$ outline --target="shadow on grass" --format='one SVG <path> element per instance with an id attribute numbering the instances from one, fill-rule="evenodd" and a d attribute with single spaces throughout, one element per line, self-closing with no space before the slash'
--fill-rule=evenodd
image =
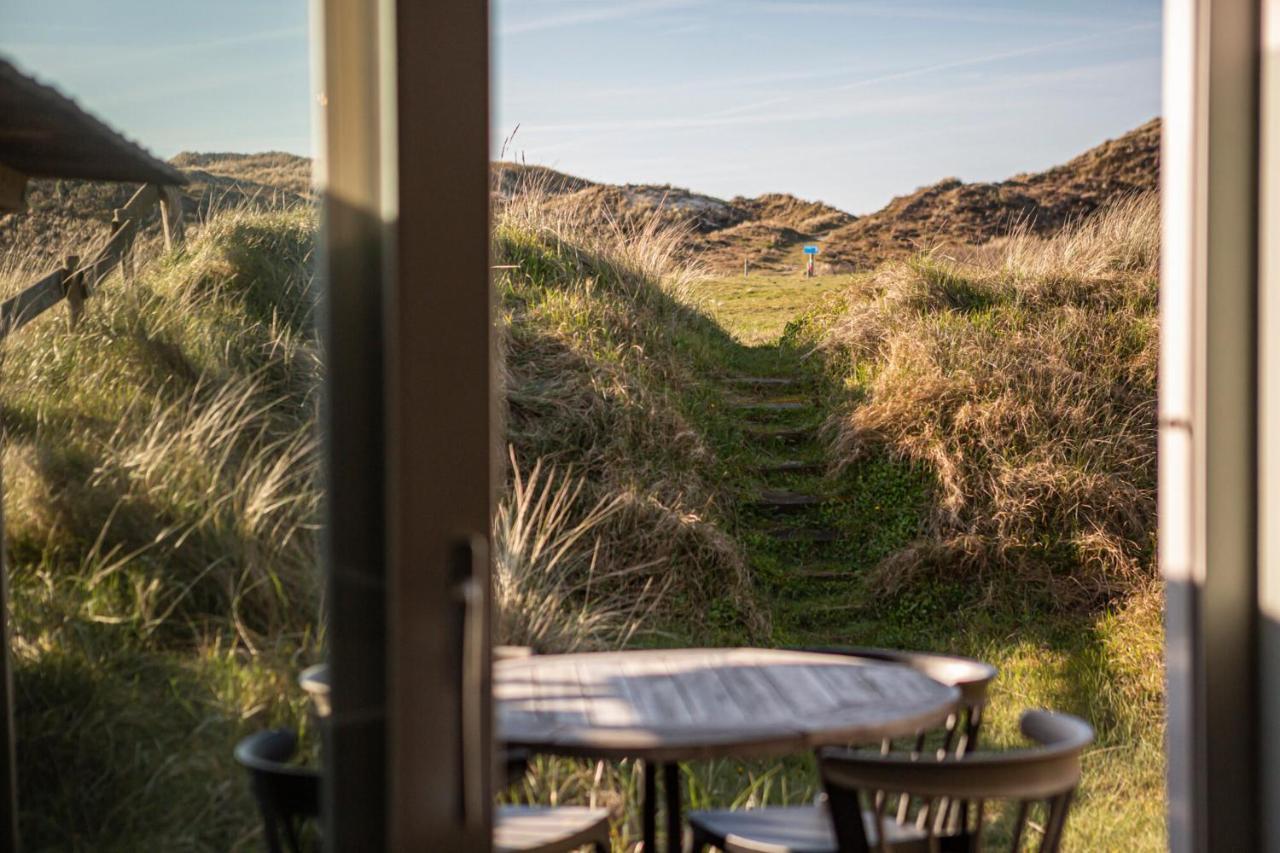
<path id="1" fill-rule="evenodd" d="M 233 764 L 232 751 L 236 740 L 252 731 L 282 723 L 306 729 L 301 698 L 284 684 L 293 667 L 274 668 L 261 661 L 250 663 L 214 652 L 199 659 L 123 648 L 110 626 L 83 624 L 76 631 L 77 654 L 47 651 L 34 658 L 19 655 L 15 675 L 21 828 L 26 850 L 65 850 L 235 849 L 255 845 L 257 820 L 244 774 Z"/>

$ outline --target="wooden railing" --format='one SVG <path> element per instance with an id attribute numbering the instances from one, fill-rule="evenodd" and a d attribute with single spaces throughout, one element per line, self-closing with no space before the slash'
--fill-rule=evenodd
<path id="1" fill-rule="evenodd" d="M 175 186 L 145 185 L 132 196 L 124 207 L 114 210 L 111 237 L 88 261 L 82 263 L 79 256 L 66 256 L 62 267 L 49 273 L 0 305 L 0 340 L 65 299 L 68 304 L 70 324 L 74 327 L 82 315 L 85 302 L 117 267 L 126 281 L 133 276 L 133 245 L 141 229 L 143 219 L 158 205 L 166 249 L 172 248 L 182 239 L 183 221 L 180 194 Z"/>

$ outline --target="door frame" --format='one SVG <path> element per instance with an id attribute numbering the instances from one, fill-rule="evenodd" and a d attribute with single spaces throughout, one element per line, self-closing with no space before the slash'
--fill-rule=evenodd
<path id="1" fill-rule="evenodd" d="M 1275 135 L 1260 136 L 1264 114 L 1274 122 L 1276 60 L 1262 57 L 1263 7 L 1275 16 L 1278 0 L 1164 0 L 1164 114 L 1162 162 L 1162 233 L 1159 482 L 1159 553 L 1166 589 L 1168 820 L 1170 848 L 1175 851 L 1239 850 L 1280 846 L 1275 816 L 1260 809 L 1280 795 L 1280 737 L 1262 722 L 1279 710 L 1280 640 L 1272 621 L 1280 603 L 1280 532 L 1270 529 L 1280 490 L 1280 346 L 1274 339 L 1280 329 L 1275 250 L 1262 235 L 1274 235 L 1277 190 L 1262 183 L 1280 162 Z M 1272 82 L 1261 85 L 1264 67 Z"/>
<path id="2" fill-rule="evenodd" d="M 489 849 L 492 821 L 489 599 L 489 536 L 496 479 L 489 219 L 489 33 L 487 0 L 423 3 L 412 0 L 313 0 L 317 172 L 323 199 L 323 237 L 319 265 L 325 286 L 322 315 L 327 373 L 325 403 L 327 628 L 333 709 L 326 726 L 326 845 L 332 849 Z"/>

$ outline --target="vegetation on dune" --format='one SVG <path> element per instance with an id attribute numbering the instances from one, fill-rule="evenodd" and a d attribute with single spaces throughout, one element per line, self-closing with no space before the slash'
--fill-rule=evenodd
<path id="1" fill-rule="evenodd" d="M 793 323 L 779 345 L 815 370 L 827 412 L 823 434 L 831 471 L 817 483 L 840 502 L 829 521 L 857 540 L 838 560 L 854 577 L 840 589 L 787 575 L 800 556 L 767 544 L 748 549 L 755 575 L 770 585 L 775 635 L 781 642 L 870 644 L 968 654 L 999 666 L 983 740 L 991 747 L 1018 745 L 1017 716 L 1024 707 L 1050 707 L 1079 714 L 1096 726 L 1099 740 L 1084 758 L 1085 776 L 1068 829 L 1067 850 L 1164 848 L 1162 591 L 1153 574 L 1157 213 L 1153 198 L 1133 198 L 1046 240 L 1023 232 L 953 257 L 923 256 L 848 279 Z"/>
<path id="2" fill-rule="evenodd" d="M 703 374 L 724 336 L 707 316 L 678 297 L 691 280 L 689 270 L 673 260 L 683 235 L 653 217 L 635 229 L 588 227 L 581 215 L 552 214 L 533 190 L 505 205 L 495 235 L 504 388 L 507 402 L 506 435 L 512 446 L 515 502 L 538 501 L 544 516 L 564 502 L 561 529 L 592 519 L 590 534 L 576 535 L 563 551 L 542 548 L 542 553 L 581 566 L 565 578 L 562 565 L 553 571 L 538 561 L 499 557 L 499 610 L 522 612 L 515 602 L 530 594 L 542 596 L 548 578 L 559 577 L 568 595 L 564 612 L 581 614 L 588 593 L 593 601 L 592 630 L 580 637 L 524 629 L 505 638 L 549 650 L 614 643 L 636 629 L 634 616 L 657 609 L 650 626 L 666 623 L 686 637 L 697 633 L 685 617 L 718 602 L 755 634 L 765 625 L 754 603 L 740 547 L 721 524 L 732 509 L 724 505 L 718 478 L 723 467 L 692 414 L 707 393 Z M 538 488 L 521 489 L 517 472 L 538 469 L 548 481 Z M 554 482 L 556 477 L 576 479 L 575 485 Z M 512 629 L 521 619 L 504 617 Z"/>
<path id="3" fill-rule="evenodd" d="M 73 331 L 55 311 L 6 341 L 0 383 L 17 676 L 23 831 L 30 849 L 229 849 L 256 844 L 256 817 L 230 750 L 243 734 L 275 723 L 310 728 L 295 674 L 320 652 L 315 418 L 321 369 L 315 337 L 311 269 L 316 217 L 309 207 L 264 210 L 245 205 L 212 215 L 173 255 L 145 246 L 135 282 L 106 281 Z M 738 545 L 722 528 L 715 455 L 687 414 L 702 392 L 695 366 L 723 336 L 709 319 L 672 296 L 683 283 L 670 261 L 671 234 L 657 225 L 630 235 L 587 234 L 567 219 L 548 220 L 513 202 L 494 238 L 500 295 L 504 385 L 512 468 L 495 526 L 498 639 L 553 650 L 606 647 L 666 626 L 686 637 L 701 630 L 683 618 L 720 598 L 730 603 L 725 618 L 747 633 L 762 630 Z M 4 284 L 10 291 L 29 281 L 45 261 L 8 257 Z"/>
<path id="4" fill-rule="evenodd" d="M 1153 578 L 1156 203 L 1138 197 L 1048 239 L 1024 231 L 979 248 L 920 257 L 852 276 L 700 279 L 685 263 L 689 232 L 660 214 L 601 222 L 569 203 L 547 204 L 536 172 L 506 179 L 493 244 L 509 470 L 494 530 L 497 639 L 554 651 L 644 643 L 865 644 L 961 652 L 1002 667 L 984 738 L 993 746 L 1015 745 L 1017 712 L 1042 705 L 1083 714 L 1099 729 L 1068 836 L 1072 849 L 1157 849 L 1163 842 L 1160 591 Z M 74 331 L 55 310 L 4 342 L 0 396 L 17 672 L 23 829 L 31 849 L 242 849 L 257 844 L 257 821 L 230 748 L 241 735 L 275 723 L 310 729 L 295 673 L 320 654 L 315 418 L 321 369 L 313 325 L 314 212 L 302 205 L 275 210 L 257 201 L 202 219 L 177 254 L 147 248 L 135 283 L 106 282 Z M 694 807 L 808 802 L 817 791 L 811 760 L 698 763 L 681 768 Z M 624 814 L 614 841 L 634 841 L 640 777 L 633 766 L 540 758 L 514 797 L 541 802 L 597 802 Z M 744 376 L 792 376 L 784 398 L 807 407 L 760 412 L 770 427 L 823 428 L 795 445 L 752 443 L 742 388 L 718 380 Z M 789 523 L 831 528 L 841 537 L 824 550 L 769 535 L 781 519 L 753 502 L 766 484 L 821 494 L 823 504 L 787 517 Z M 0 284 L 12 290 L 46 269 L 47 257 L 9 257 L 0 262 Z M 765 484 L 758 471 L 784 458 L 832 465 Z M 190 165 L 235 171 L 237 162 L 213 155 Z M 299 163 L 263 158 L 245 168 L 293 170 Z"/>
<path id="5" fill-rule="evenodd" d="M 1062 606 L 1094 605 L 1146 583 L 1154 575 L 1155 483 L 1155 406 L 1158 219 L 1154 198 L 1142 197 L 1119 204 L 1051 239 L 1021 233 L 955 258 L 924 257 L 883 267 L 816 309 L 790 331 L 796 343 L 816 348 L 832 378 L 846 390 L 845 401 L 827 422 L 835 459 L 843 466 L 882 450 L 928 469 L 936 481 L 936 499 L 918 538 L 878 565 L 879 588 L 894 591 L 933 575 L 993 580 L 1013 572 L 1020 581 L 1040 584 Z"/>
<path id="6" fill-rule="evenodd" d="M 298 665 L 314 652 L 318 589 L 313 531 L 318 500 L 313 433 L 319 361 L 310 327 L 313 214 L 302 208 L 257 213 L 231 211 L 211 220 L 183 255 L 161 257 L 152 245 L 135 282 L 108 281 L 98 290 L 78 328 L 68 331 L 62 311 L 51 312 L 6 341 L 0 380 L 4 434 L 5 510 L 14 619 L 22 829 L 28 849 L 151 849 L 166 847 L 229 849 L 252 836 L 253 813 L 230 749 L 250 729 L 287 721 L 306 727 L 302 700 L 291 686 Z M 18 287 L 30 277 L 14 272 L 5 286 Z"/>

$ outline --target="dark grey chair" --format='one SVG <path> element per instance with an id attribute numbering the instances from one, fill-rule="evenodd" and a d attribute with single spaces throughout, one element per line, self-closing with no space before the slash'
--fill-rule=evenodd
<path id="1" fill-rule="evenodd" d="M 270 853 L 302 853 L 303 823 L 319 816 L 320 776 L 317 771 L 290 763 L 297 746 L 297 736 L 287 728 L 256 733 L 242 740 L 235 749 L 235 759 L 249 771 L 253 790 L 263 821 L 266 844 Z M 590 844 L 599 853 L 608 852 L 610 840 L 608 810 L 577 807 L 500 806 L 495 812 L 494 849 L 498 853 L 565 853 Z M 508 786 L 524 775 L 528 755 L 517 750 L 503 755 Z"/>
<path id="2" fill-rule="evenodd" d="M 897 853 L 948 850 L 982 850 L 985 802 L 994 799 L 1016 802 L 1017 810 L 1011 833 L 1010 850 L 1021 851 L 1031 805 L 1042 801 L 1048 806 L 1041 851 L 1059 850 L 1071 800 L 1080 778 L 1080 754 L 1093 740 L 1093 729 L 1079 717 L 1043 711 L 1027 711 L 1021 719 L 1022 732 L 1036 747 L 998 753 L 969 754 L 963 757 L 920 758 L 904 753 L 878 754 L 866 751 L 829 748 L 819 751 L 819 766 L 828 801 L 821 806 L 741 811 L 696 812 L 690 815 L 694 851 L 713 846 L 729 853 Z M 961 800 L 977 803 L 965 823 L 940 834 L 930 814 L 941 803 Z M 887 804 L 892 794 L 910 798 L 925 819 L 907 823 L 888 814 Z"/>
<path id="3" fill-rule="evenodd" d="M 303 848 L 301 841 L 304 823 L 319 816 L 320 778 L 315 771 L 288 763 L 295 753 L 297 742 L 296 734 L 286 728 L 255 733 L 238 742 L 234 753 L 236 760 L 249 771 L 253 793 L 263 821 L 266 844 L 270 853 L 281 853 L 286 848 L 293 853 L 301 853 Z"/>

